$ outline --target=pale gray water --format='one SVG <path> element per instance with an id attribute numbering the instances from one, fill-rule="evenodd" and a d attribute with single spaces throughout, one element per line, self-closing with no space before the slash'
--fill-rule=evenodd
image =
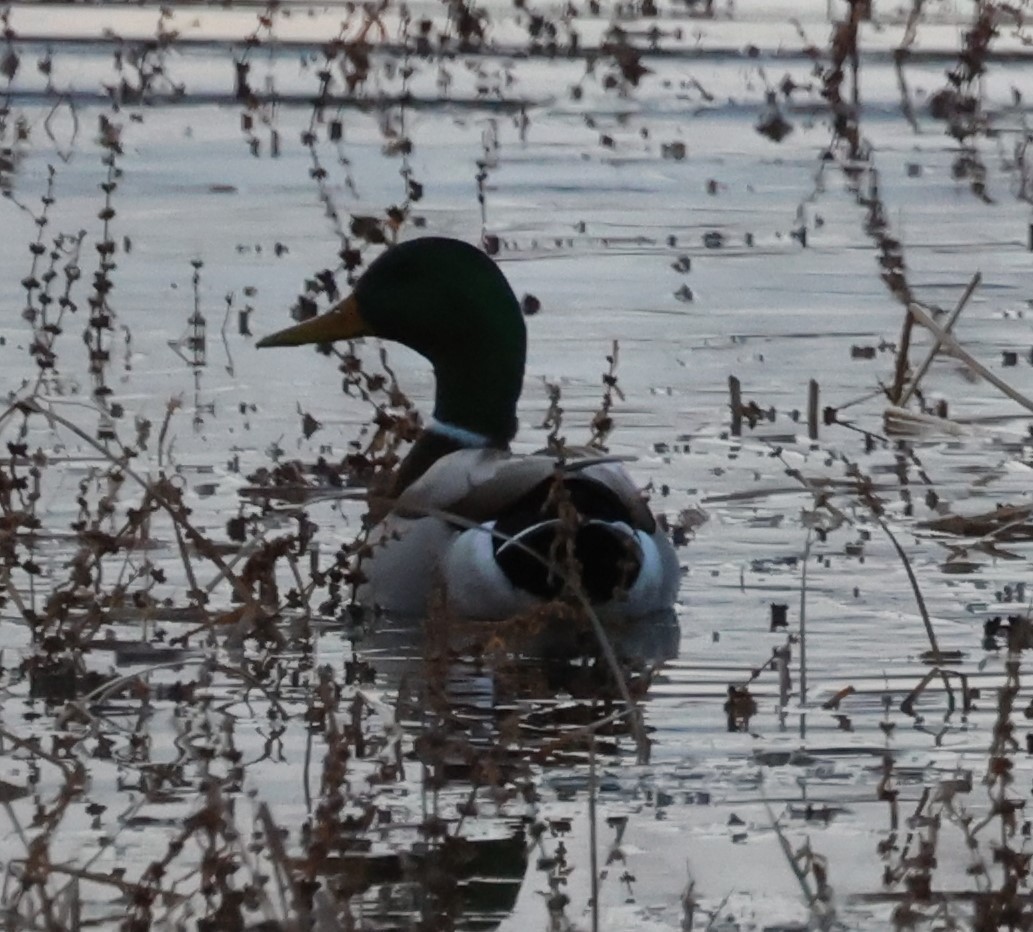
<path id="1" fill-rule="evenodd" d="M 600 893 L 604 928 L 678 928 L 687 872 L 702 904 L 752 929 L 808 915 L 771 823 L 768 804 L 791 842 L 826 857 L 838 915 L 851 928 L 885 928 L 891 908 L 877 845 L 888 836 L 889 806 L 877 798 L 884 750 L 892 753 L 903 819 L 925 788 L 969 770 L 975 786 L 963 804 L 978 820 L 1004 654 L 982 649 L 983 620 L 1026 610 L 1026 542 L 1004 541 L 997 553 L 961 552 L 920 525 L 944 511 L 971 514 L 1030 503 L 1028 413 L 950 358 L 936 360 L 922 384 L 928 404 L 943 398 L 961 428 L 920 437 L 910 459 L 885 437 L 881 396 L 847 406 L 891 382 L 903 311 L 882 283 L 864 215 L 839 166 L 819 160 L 831 128 L 786 2 L 760 14 L 708 23 L 668 10 L 657 25 L 684 33 L 660 45 L 682 52 L 642 59 L 652 71 L 624 95 L 606 91 L 582 62 L 492 54 L 447 63 L 457 104 L 410 105 L 403 113 L 426 231 L 477 240 L 482 230 L 474 176 L 487 159 L 486 231 L 501 238 L 500 259 L 518 294 L 536 295 L 519 449 L 541 446 L 546 379 L 561 382 L 568 440 L 586 437 L 612 340 L 620 340 L 620 401 L 610 450 L 637 458 L 631 469 L 669 520 L 696 508 L 707 518 L 685 548 L 678 653 L 658 671 L 644 701 L 653 761 L 637 767 L 629 739 L 601 759 L 600 818 L 628 816 L 622 847 L 631 888 L 612 865 Z M 8 181 L 16 201 L 37 211 L 49 163 L 57 171 L 47 236 L 86 230 L 77 315 L 64 317 L 58 379 L 44 395 L 91 436 L 97 427 L 82 341 L 105 174 L 95 136 L 101 112 L 123 126 L 112 233 L 119 246 L 111 303 L 119 321 L 107 380 L 126 413 L 117 430 L 132 443 L 136 415 L 154 422 L 150 445 L 133 468 L 155 476 L 157 433 L 170 397 L 184 396 L 170 426 L 166 466 L 174 467 L 195 523 L 221 541 L 248 472 L 269 461 L 273 444 L 288 458 L 342 457 L 371 408 L 340 393 L 336 363 L 309 352 L 258 354 L 236 323 L 245 304 L 255 335 L 280 327 L 307 276 L 336 265 L 338 245 L 300 141 L 311 111 L 297 101 L 268 112 L 282 149 L 269 157 L 270 129 L 255 121 L 260 157 L 252 157 L 232 99 L 233 66 L 223 45 L 172 51 L 166 73 L 205 102 L 122 108 L 58 100 L 48 130 L 37 46 L 24 47 L 12 105 L 30 129 Z M 29 633 L 11 602 L 5 605 L 3 729 L 21 737 L 67 733 L 89 772 L 89 792 L 73 800 L 54 833 L 50 859 L 102 872 L 121 865 L 134 880 L 197 805 L 204 756 L 176 746 L 176 733 L 208 723 L 225 752 L 230 728 L 246 762 L 235 813 L 245 828 L 258 801 L 268 802 L 279 825 L 298 827 L 316 798 L 323 749 L 317 739 L 306 771 L 305 680 L 276 687 L 292 719 L 265 760 L 269 702 L 216 671 L 190 714 L 159 693 L 140 726 L 141 696 L 123 695 L 84 724 L 61 720 L 28 696 L 15 659 L 29 655 Z M 1029 205 L 1018 199 L 1013 147 L 1025 131 L 1010 88 L 1030 96 L 1030 71 L 1019 57 L 992 65 L 985 85 L 998 137 L 978 140 L 994 202 L 984 203 L 950 173 L 957 147 L 921 107 L 918 134 L 902 118 L 889 54 L 901 32 L 888 18 L 884 29 L 865 32 L 862 133 L 872 142 L 886 218 L 902 245 L 916 298 L 951 309 L 976 271 L 983 279 L 954 330 L 967 350 L 1021 393 L 1031 394 Z M 405 196 L 401 159 L 383 155 L 384 125 L 401 128 L 402 107 L 344 111 L 340 149 L 317 127 L 332 199 L 343 215 L 376 215 Z M 24 599 L 41 609 L 52 581 L 65 579 L 78 481 L 106 463 L 83 440 L 33 417 L 27 442 L 52 456 L 41 490 L 40 579 L 14 574 Z M 970 714 L 946 716 L 942 683 L 935 678 L 910 718 L 899 704 L 927 671 L 928 642 L 902 562 L 847 480 L 846 458 L 872 478 L 888 524 L 911 561 L 940 643 L 981 694 Z M 20 282 L 30 271 L 33 219 L 8 200 L 2 203 L 0 357 L 6 393 L 35 378 Z M 530 760 L 522 777 L 538 787 L 544 816 L 572 820 L 568 917 L 589 926 L 585 763 Z M 454 700 L 474 721 L 510 704 L 536 729 L 522 736 L 529 746 L 557 734 L 557 722 L 533 717 L 587 701 L 459 664 L 451 672 Z M 807 737 L 800 738 L 800 644 L 792 645 L 790 703 L 780 716 L 778 675 L 768 669 L 749 685 L 758 706 L 747 733 L 728 733 L 724 708 L 728 685 L 745 683 L 788 638 L 768 630 L 772 603 L 786 604 L 790 632 L 800 628 L 802 562 L 806 547 Z M 419 638 L 381 632 L 358 646 L 380 676 L 366 692 L 389 721 L 398 683 L 423 676 Z M 314 47 L 253 53 L 253 87 L 314 96 Z M 88 95 L 113 78 L 110 48 L 54 46 L 54 86 Z M 908 72 L 911 90 L 933 94 L 954 62 L 959 28 L 949 20 L 921 31 L 923 56 Z M 947 892 L 976 890 L 960 828 L 944 817 L 934 887 Z M 182 609 L 189 586 L 169 523 L 155 518 L 153 559 L 168 575 L 151 594 Z M 794 131 L 779 145 L 755 132 L 765 93 L 787 74 L 804 88 L 785 111 Z M 14 9 L 15 31 L 92 34 L 94 11 Z M 549 927 L 540 892 L 549 887 L 535 852 L 506 927 Z M 358 530 L 359 508 L 315 505 L 322 564 Z M 195 258 L 208 357 L 197 378 L 169 345 L 188 335 Z M 127 641 L 190 628 L 154 613 L 115 612 L 101 629 Z M 786 469 L 838 482 L 830 501 L 843 516 L 822 541 L 812 532 L 814 497 Z M 859 430 L 823 425 L 816 444 L 805 435 L 808 380 Z M 730 437 L 727 376 L 774 419 Z M 416 765 L 376 799 L 406 822 L 422 810 Z M 221 38 L 248 35 L 252 10 L 178 12 Z M 175 787 L 147 785 L 128 732 L 149 734 L 153 761 L 177 761 Z M 414 355 L 392 348 L 390 363 L 413 400 L 426 405 L 431 376 Z M 124 910 L 110 888 L 82 881 L 88 916 L 113 929 Z M 12 804 L 3 857 L 22 857 L 34 808 L 31 795 Z M 1029 789 L 1024 687 L 1015 703 L 1014 795 Z M 352 649 L 334 624 L 315 638 L 316 660 L 339 674 Z M 5 741 L 1 778 L 23 787 L 32 771 L 24 749 Z M 825 44 L 824 4 L 796 4 L 811 42 Z M 414 95 L 437 97 L 440 66 L 415 60 Z M 61 773 L 44 761 L 37 792 L 51 806 Z M 400 78 L 377 69 L 365 93 L 399 94 Z M 219 657 L 232 667 L 243 662 L 225 628 L 216 630 Z M 196 678 L 198 666 L 150 673 L 152 685 Z M 131 12 L 124 31 L 145 34 L 157 11 Z M 449 817 L 470 787 L 458 779 L 442 798 Z M 296 10 L 283 38 L 320 30 Z M 978 836 L 987 863 L 1000 833 L 995 821 Z M 325 426 L 304 440 L 299 406 Z M 107 672 L 113 655 L 93 649 L 85 665 Z M 112 732 L 116 756 L 95 755 L 97 736 Z M 194 890 L 190 851 L 173 865 Z M 521 35 L 510 19 L 500 35 L 511 53 Z M 526 101 L 527 125 L 498 100 Z M 354 763 L 353 785 L 365 788 L 366 761 Z M 211 595 L 218 608 L 232 607 L 225 584 Z M 585 25 L 586 42 L 608 22 L 606 14 Z M 155 911 L 187 923 L 185 905 Z M 19 417 L 6 418 L 3 439 L 14 440 Z M 838 711 L 821 704 L 849 685 Z M 915 366 L 930 341 L 916 331 Z M 786 765 L 779 755 L 800 748 L 808 755 Z M 507 801 L 503 816 L 523 815 L 522 803 Z M 197 560 L 201 585 L 217 574 Z"/>

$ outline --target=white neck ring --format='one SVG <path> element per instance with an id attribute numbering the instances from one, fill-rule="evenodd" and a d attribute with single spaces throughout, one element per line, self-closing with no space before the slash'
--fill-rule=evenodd
<path id="1" fill-rule="evenodd" d="M 491 442 L 487 436 L 450 423 L 431 418 L 427 429 L 434 433 L 452 440 L 467 448 L 483 448 L 489 446 Z"/>

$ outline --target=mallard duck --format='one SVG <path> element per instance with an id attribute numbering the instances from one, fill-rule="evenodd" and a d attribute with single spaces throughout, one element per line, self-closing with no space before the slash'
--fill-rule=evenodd
<path id="1" fill-rule="evenodd" d="M 398 468 L 391 496 L 394 505 L 381 523 L 371 557 L 362 564 L 366 580 L 359 600 L 397 614 L 421 615 L 440 586 L 449 609 L 461 617 L 482 620 L 507 618 L 562 595 L 576 572 L 581 588 L 601 617 L 636 619 L 669 612 L 677 595 L 680 571 L 675 551 L 622 464 L 595 454 L 561 460 L 550 454 L 519 455 L 508 449 L 517 429 L 516 408 L 525 374 L 526 330 L 519 302 L 496 262 L 477 248 L 452 238 L 426 237 L 393 246 L 374 260 L 356 283 L 353 293 L 327 312 L 259 340 L 258 347 L 294 346 L 373 336 L 402 343 L 430 360 L 437 384 L 432 418 Z"/>

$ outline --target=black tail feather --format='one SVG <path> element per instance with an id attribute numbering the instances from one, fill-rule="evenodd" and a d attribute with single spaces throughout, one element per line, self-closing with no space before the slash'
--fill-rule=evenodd
<path id="1" fill-rule="evenodd" d="M 641 552 L 631 531 L 632 517 L 628 509 L 609 488 L 582 477 L 570 477 L 560 480 L 548 480 L 538 485 L 496 521 L 495 530 L 515 540 L 519 545 L 496 538 L 494 546 L 496 562 L 514 585 L 540 598 L 554 598 L 562 593 L 572 573 L 579 574 L 579 583 L 592 603 L 606 602 L 633 585 L 641 569 Z M 565 565 L 562 556 L 555 553 L 557 536 L 565 533 L 573 535 L 573 551 L 577 569 Z M 570 502 L 579 517 L 569 528 L 563 528 L 556 503 L 562 498 Z M 555 481 L 563 481 L 563 495 L 556 495 Z"/>

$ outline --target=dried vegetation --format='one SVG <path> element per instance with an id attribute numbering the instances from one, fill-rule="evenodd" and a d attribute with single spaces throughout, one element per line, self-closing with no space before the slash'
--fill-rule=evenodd
<path id="1" fill-rule="evenodd" d="M 132 369 L 133 334 L 117 315 L 118 258 L 133 249 L 117 223 L 126 125 L 191 92 L 176 77 L 178 51 L 190 47 L 164 8 L 147 42 L 106 36 L 118 75 L 92 103 L 65 98 L 49 85 L 55 50 L 32 59 L 8 9 L 0 15 L 0 176 L 9 209 L 29 215 L 37 234 L 25 246 L 22 315 L 36 377 L 11 389 L 0 422 L 6 453 L 0 464 L 0 610 L 24 632 L 24 645 L 4 656 L 4 699 L 0 743 L 15 782 L 0 781 L 0 799 L 20 852 L 5 861 L 2 922 L 7 929 L 149 928 L 254 929 L 462 928 L 506 914 L 532 861 L 546 929 L 571 929 L 567 877 L 580 861 L 563 842 L 570 825 L 539 816 L 539 775 L 561 765 L 585 775 L 595 855 L 596 760 L 634 744 L 643 759 L 649 744 L 639 706 L 656 672 L 650 665 L 616 654 L 582 616 L 574 655 L 531 667 L 513 660 L 528 630 L 545 630 L 556 616 L 470 629 L 436 611 L 427 621 L 420 666 L 393 682 L 359 651 L 324 660 L 318 645 L 329 630 L 359 639 L 386 622 L 354 604 L 371 522 L 327 555 L 306 506 L 323 495 L 368 495 L 373 510 L 421 422 L 385 352 L 374 365 L 347 346 L 334 349 L 344 392 L 368 403 L 369 423 L 343 458 L 289 459 L 279 447 L 246 479 L 239 504 L 217 532 L 198 526 L 170 445 L 170 428 L 188 404 L 173 397 L 158 428 L 120 400 L 116 386 Z M 491 39 L 496 14 L 465 0 L 448 0 L 426 19 L 386 1 L 343 8 L 341 28 L 306 61 L 312 85 L 303 96 L 255 86 L 255 59 L 290 46 L 277 28 L 296 9 L 273 2 L 258 11 L 253 31 L 226 45 L 242 147 L 248 156 L 276 159 L 284 145 L 277 118 L 283 106 L 311 106 L 311 120 L 301 137 L 324 222 L 338 239 L 337 265 L 311 271 L 292 310 L 302 320 L 339 296 L 381 248 L 426 225 L 418 212 L 428 180 L 414 174 L 412 113 L 444 102 L 509 115 L 525 128 L 533 116 Z M 987 641 L 1007 633 L 1008 668 L 978 801 L 970 773 L 926 789 L 913 813 L 902 813 L 891 743 L 897 721 L 927 727 L 914 705 L 934 679 L 942 680 L 950 714 L 968 715 L 974 696 L 938 645 L 917 578 L 889 523 L 882 491 L 861 466 L 842 457 L 845 479 L 834 485 L 784 463 L 787 476 L 813 497 L 805 547 L 864 512 L 892 541 L 908 572 L 930 641 L 930 670 L 901 709 L 886 708 L 884 882 L 895 928 L 1031 929 L 1029 824 L 1012 778 L 1021 652 L 1031 643 L 1025 613 L 987 630 Z M 978 283 L 962 296 L 950 323 L 939 328 L 909 278 L 905 245 L 892 227 L 860 101 L 861 39 L 871 4 L 848 0 L 825 45 L 803 39 L 831 137 L 818 162 L 814 200 L 834 170 L 844 177 L 902 329 L 883 385 L 886 419 L 878 428 L 849 422 L 843 408 L 821 407 L 813 384 L 808 439 L 839 429 L 861 431 L 869 445 L 894 443 L 918 475 L 924 467 L 908 439 L 951 427 L 944 403 L 926 399 L 911 344 L 916 327 L 932 329 L 937 346 L 985 375 L 949 331 Z M 592 82 L 615 99 L 630 100 L 666 47 L 652 0 L 614 5 L 600 43 L 581 40 L 579 7 L 540 10 L 521 0 L 508 12 L 528 35 L 510 50 L 535 61 L 564 57 L 585 63 L 573 100 Z M 1023 7 L 979 0 L 943 89 L 930 104 L 958 145 L 954 171 L 979 199 L 989 199 L 983 150 L 998 128 L 979 96 L 1000 29 L 1026 36 Z M 53 229 L 56 167 L 35 199 L 16 184 L 19 157 L 33 143 L 24 107 L 64 110 L 74 130 L 59 149 L 71 158 L 82 123 L 95 121 L 104 170 L 94 233 Z M 790 704 L 807 702 L 804 574 L 799 624 L 746 681 L 730 683 L 725 710 L 729 731 L 756 729 L 760 713 L 749 689 L 759 678 L 778 677 L 782 728 Z M 371 107 L 378 113 L 384 163 L 398 171 L 397 198 L 378 212 L 352 213 L 338 203 L 339 191 L 356 189 L 344 136 L 350 111 Z M 925 528 L 955 542 L 957 560 L 1032 538 L 1031 506 L 1019 504 L 974 517 L 945 512 Z M 825 861 L 809 842 L 795 850 L 774 813 L 774 827 L 815 929 L 837 927 L 837 908 Z M 186 333 L 172 345 L 193 376 L 195 422 L 209 417 L 198 391 L 211 339 L 200 289 L 203 263 L 196 261 Z M 499 141 L 487 130 L 470 193 L 479 200 L 482 244 L 493 255 L 508 245 L 492 227 L 490 192 Z M 453 692 L 456 667 L 490 675 L 503 697 L 571 697 L 569 703 L 474 702 Z M 614 344 L 587 443 L 604 452 L 621 395 Z M 796 83 L 764 91 L 759 131 L 775 144 L 788 136 Z M 941 889 L 936 854 L 952 831 L 971 858 L 969 890 Z M 743 385 L 732 378 L 731 435 L 738 438 L 780 414 L 743 396 Z M 924 3 L 914 0 L 897 61 L 904 115 L 916 121 L 906 74 Z M 724 901 L 707 911 L 691 879 L 682 899 L 682 929 L 712 928 Z M 1023 122 L 1011 155 L 1016 194 L 1029 200 L 1028 130 Z M 564 450 L 562 394 L 551 384 L 546 424 L 550 449 Z M 42 101 L 19 94 L 18 72 L 33 66 L 49 77 Z M 74 517 L 63 524 L 42 505 L 73 482 Z M 416 97 L 409 82 L 428 68 L 437 70 L 438 99 Z M 452 100 L 449 90 L 460 64 L 475 76 L 473 97 Z M 699 523 L 698 511 L 664 518 L 683 544 Z M 234 314 L 245 337 L 251 308 L 229 295 L 222 335 Z M 620 862 L 627 821 L 617 818 L 607 867 Z M 277 816 L 278 800 L 300 797 L 298 824 Z M 311 438 L 323 425 L 299 406 L 299 434 Z M 266 771 L 292 779 L 266 789 L 249 775 Z M 716 16 L 712 3 L 687 3 L 691 16 Z M 1029 400 L 998 378 L 1011 401 L 1031 408 Z M 684 144 L 671 143 L 662 158 L 685 159 Z M 150 824 L 149 844 L 122 837 Z M 710 96 L 698 79 L 686 91 L 702 101 Z M 467 830 L 476 821 L 492 826 L 487 838 Z M 70 462 L 71 440 L 91 453 Z M 783 606 L 771 628 L 787 628 Z M 585 16 L 607 13 L 590 0 Z M 800 688 L 790 683 L 796 653 Z M 542 305 L 527 294 L 528 315 Z M 716 231 L 703 244 L 723 247 Z"/>

